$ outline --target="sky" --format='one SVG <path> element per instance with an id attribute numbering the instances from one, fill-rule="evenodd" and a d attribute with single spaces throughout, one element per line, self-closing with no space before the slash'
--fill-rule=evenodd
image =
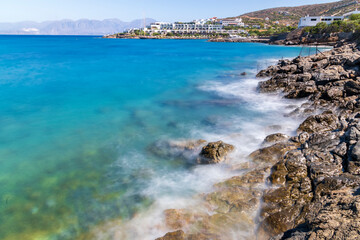
<path id="1" fill-rule="evenodd" d="M 230 17 L 239 15 L 248 12 L 267 8 L 285 6 L 295 6 L 309 4 L 332 2 L 334 0 L 233 0 L 179 0 L 175 1 L 171 0 L 0 0 L 0 22 L 38 21 L 67 19 L 71 19 L 75 20 L 84 18 L 101 20 L 111 18 L 117 18 L 124 21 L 129 21 L 146 17 L 155 19 L 159 21 L 188 21 L 201 18 L 216 17 Z"/>

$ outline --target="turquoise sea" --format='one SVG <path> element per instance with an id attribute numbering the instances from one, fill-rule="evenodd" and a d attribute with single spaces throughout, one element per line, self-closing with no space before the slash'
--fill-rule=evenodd
<path id="1" fill-rule="evenodd" d="M 194 194 L 210 190 L 213 183 L 232 174 L 223 166 L 196 166 L 191 162 L 170 154 L 157 154 L 155 148 L 167 147 L 163 142 L 189 139 L 224 140 L 235 145 L 237 149 L 237 161 L 260 143 L 264 133 L 253 134 L 265 126 L 287 122 L 281 117 L 287 103 L 273 96 L 263 97 L 255 92 L 257 81 L 254 77 L 257 71 L 281 58 L 293 57 L 299 54 L 301 48 L 248 43 L 210 43 L 203 40 L 132 40 L 102 39 L 98 37 L 58 36 L 0 36 L 0 240 L 52 239 L 92 239 L 89 233 L 96 226 L 119 219 L 124 223 L 142 212 L 147 211 L 163 200 L 176 206 L 176 200 L 189 198 Z M 240 72 L 247 72 L 247 76 L 241 76 Z"/>

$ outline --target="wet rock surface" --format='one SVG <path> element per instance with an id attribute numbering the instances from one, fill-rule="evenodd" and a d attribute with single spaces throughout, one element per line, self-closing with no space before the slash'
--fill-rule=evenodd
<path id="1" fill-rule="evenodd" d="M 259 92 L 283 92 L 285 98 L 307 99 L 309 101 L 293 111 L 288 117 L 300 117 L 305 119 L 298 128 L 295 136 L 287 136 L 280 133 L 272 134 L 265 138 L 262 148 L 255 151 L 249 155 L 250 165 L 254 168 L 214 186 L 214 191 L 203 195 L 204 206 L 207 210 L 200 213 L 181 210 L 169 210 L 164 213 L 168 227 L 176 232 L 168 232 L 178 238 L 158 238 L 162 239 L 287 239 L 297 240 L 304 239 L 360 239 L 360 67 L 360 52 L 355 44 L 347 44 L 317 55 L 296 58 L 291 60 L 282 60 L 277 64 L 259 72 L 258 77 L 265 77 L 269 79 L 259 83 Z M 199 163 L 207 164 L 225 161 L 234 147 L 220 141 L 203 147 L 198 158 Z M 260 210 L 257 216 L 251 214 Z M 241 235 L 243 229 L 248 235 Z M 260 224 L 254 228 L 255 222 Z"/>
<path id="2" fill-rule="evenodd" d="M 217 141 L 219 142 L 212 142 L 203 147 L 197 159 L 197 162 L 201 164 L 210 164 L 219 163 L 225 160 L 226 160 L 227 155 L 233 151 L 235 149 L 234 146 L 225 143 L 221 141 Z"/>
<path id="3" fill-rule="evenodd" d="M 359 51 L 354 44 L 343 46 L 321 54 L 307 57 L 299 57 L 292 60 L 283 60 L 278 64 L 260 72 L 257 77 L 270 77 L 270 79 L 260 83 L 258 88 L 262 92 L 281 91 L 285 93 L 285 98 L 305 98 L 309 100 L 308 108 L 313 110 L 314 115 L 306 116 L 303 111 L 295 111 L 294 115 L 306 117 L 297 130 L 298 136 L 290 139 L 299 144 L 297 148 L 287 151 L 279 149 L 276 153 L 272 152 L 265 159 L 272 159 L 275 163 L 272 167 L 268 181 L 271 187 L 263 192 L 263 203 L 261 207 L 260 222 L 258 237 L 262 239 L 360 239 L 360 216 L 357 209 L 359 198 L 358 194 L 360 169 L 360 145 L 357 113 L 359 105 L 359 89 L 360 83 L 358 63 L 360 59 Z"/>

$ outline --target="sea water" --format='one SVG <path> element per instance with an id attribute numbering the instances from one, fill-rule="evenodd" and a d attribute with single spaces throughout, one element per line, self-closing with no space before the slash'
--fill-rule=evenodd
<path id="1" fill-rule="evenodd" d="M 239 162 L 260 144 L 265 134 L 273 131 L 270 125 L 281 125 L 282 131 L 288 133 L 294 129 L 294 122 L 282 117 L 289 103 L 275 96 L 260 95 L 255 91 L 258 81 L 255 77 L 256 72 L 279 59 L 298 56 L 302 47 L 271 46 L 252 43 L 213 43 L 202 40 L 133 40 L 103 39 L 99 37 L 57 36 L 0 36 L 0 239 L 87 239 L 88 233 L 100 225 L 119 220 L 122 230 L 128 232 L 132 239 L 151 239 L 163 233 L 151 230 L 151 223 L 157 215 L 151 216 L 151 210 L 158 209 L 157 214 L 167 207 L 180 207 L 189 202 L 194 195 L 211 190 L 213 184 L 234 174 L 225 166 L 198 166 L 186 160 L 154 153 L 153 146 L 161 142 L 197 139 L 212 141 L 222 140 L 235 145 L 236 149 L 235 163 Z M 133 225 L 125 223 L 148 211 L 147 222 L 136 222 L 145 227 L 138 229 Z"/>

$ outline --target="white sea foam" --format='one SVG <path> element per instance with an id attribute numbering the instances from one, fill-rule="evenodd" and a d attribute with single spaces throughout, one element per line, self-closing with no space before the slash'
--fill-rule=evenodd
<path id="1" fill-rule="evenodd" d="M 201 193 L 211 192 L 215 183 L 222 181 L 240 173 L 232 170 L 227 166 L 234 165 L 248 161 L 247 155 L 256 149 L 260 147 L 262 142 L 266 135 L 277 132 L 281 132 L 290 135 L 299 123 L 300 119 L 292 119 L 283 116 L 292 110 L 288 105 L 298 106 L 304 102 L 300 101 L 294 101 L 286 100 L 275 94 L 259 94 L 256 90 L 259 80 L 255 78 L 245 78 L 229 82 L 215 81 L 210 81 L 199 87 L 200 90 L 210 92 L 223 98 L 234 99 L 240 99 L 242 106 L 247 108 L 251 111 L 260 113 L 260 118 L 253 118 L 250 122 L 247 116 L 243 116 L 235 113 L 230 116 L 222 116 L 219 121 L 226 121 L 228 124 L 220 124 L 218 128 L 211 131 L 195 127 L 191 130 L 191 136 L 195 139 L 202 138 L 208 141 L 215 141 L 222 140 L 235 146 L 237 150 L 231 155 L 231 159 L 227 164 L 223 164 L 208 166 L 197 166 L 189 170 L 167 171 L 159 172 L 146 183 L 147 187 L 142 190 L 141 194 L 156 200 L 149 209 L 140 213 L 124 224 L 113 226 L 110 231 L 107 227 L 106 234 L 99 231 L 98 238 L 103 239 L 109 238 L 109 234 L 125 239 L 136 239 L 151 240 L 163 235 L 170 230 L 165 227 L 164 220 L 163 211 L 167 209 L 197 208 L 201 207 L 200 200 L 197 196 Z M 233 232 L 234 240 L 247 235 L 246 231 Z M 272 59 L 258 64 L 265 64 L 277 62 Z M 275 125 L 280 128 L 270 127 Z M 136 164 L 140 164 L 138 160 Z"/>

